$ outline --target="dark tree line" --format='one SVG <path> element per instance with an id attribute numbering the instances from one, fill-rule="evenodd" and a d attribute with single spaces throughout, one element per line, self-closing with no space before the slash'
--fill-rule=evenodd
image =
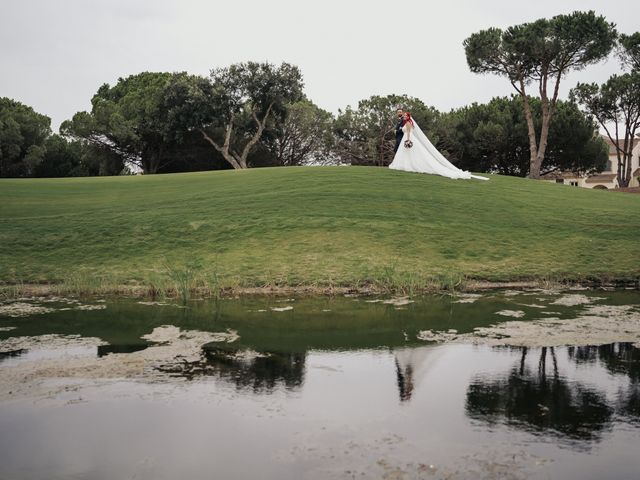
<path id="1" fill-rule="evenodd" d="M 438 148 L 454 163 L 466 170 L 496 173 L 515 176 L 528 176 L 530 166 L 530 155 L 527 120 L 521 101 L 517 96 L 495 98 L 486 104 L 476 104 L 456 110 L 441 116 L 437 128 Z M 597 125 L 591 117 L 582 113 L 574 103 L 557 100 L 555 118 L 548 133 L 548 145 L 541 173 L 560 170 L 588 173 L 605 169 L 608 157 L 608 147 L 601 137 L 596 135 Z M 543 121 L 542 105 L 538 99 L 530 98 L 529 103 L 534 124 L 538 128 Z"/>
<path id="2" fill-rule="evenodd" d="M 247 111 L 244 119 L 235 118 L 233 124 L 212 126 L 200 129 L 185 127 L 180 118 L 172 118 L 161 128 L 162 122 L 153 120 L 142 104 L 132 105 L 128 100 L 119 105 L 101 97 L 112 89 L 103 87 L 93 100 L 97 106 L 92 113 L 81 112 L 60 127 L 64 135 L 51 135 L 47 118 L 16 102 L 3 101 L 22 113 L 18 120 L 24 123 L 23 145 L 10 145 L 2 151 L 15 154 L 2 156 L 2 176 L 48 176 L 116 175 L 127 171 L 126 164 L 148 173 L 161 173 L 269 166 L 291 166 L 307 164 L 337 164 L 386 166 L 393 160 L 395 109 L 399 106 L 411 110 L 415 118 L 439 149 L 455 164 L 464 169 L 526 177 L 529 167 L 527 124 L 521 103 L 517 97 L 495 98 L 486 104 L 474 104 L 444 114 L 416 99 L 405 96 L 374 96 L 361 101 L 356 108 L 348 107 L 334 117 L 305 98 L 284 106 L 282 117 L 262 130 L 258 141 L 249 145 L 260 129 Z M 607 146 L 595 133 L 597 125 L 591 117 L 581 112 L 574 103 L 559 101 L 554 122 L 550 131 L 544 171 L 558 169 L 587 172 L 601 170 L 607 164 Z M 530 99 L 535 124 L 541 123 L 541 105 L 536 99 Z M 185 77 L 181 75 L 171 78 L 170 88 L 174 89 Z M 121 111 L 128 112 L 128 121 L 123 123 Z M 228 161 L 224 155 L 231 156 L 234 162 Z M 8 135 L 0 137 L 6 143 Z"/>
<path id="3" fill-rule="evenodd" d="M 51 132 L 50 118 L 36 112 L 32 108 L 7 98 L 0 98 L 0 177 L 57 177 L 103 175 L 119 175 L 125 168 L 123 159 L 115 155 L 111 151 L 87 144 L 81 141 L 69 139 Z"/>

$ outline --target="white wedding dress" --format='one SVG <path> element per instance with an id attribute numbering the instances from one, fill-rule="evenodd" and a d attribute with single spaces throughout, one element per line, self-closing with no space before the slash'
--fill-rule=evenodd
<path id="1" fill-rule="evenodd" d="M 403 126 L 404 135 L 399 147 L 389 168 L 411 172 L 423 173 L 439 175 L 454 179 L 469 179 L 473 178 L 481 180 L 488 180 L 489 178 L 473 175 L 469 172 L 461 170 L 452 164 L 436 149 L 413 119 L 414 124 L 411 134 L 411 140 L 414 145 L 410 148 L 405 148 L 404 143 L 407 139 L 407 125 Z"/>

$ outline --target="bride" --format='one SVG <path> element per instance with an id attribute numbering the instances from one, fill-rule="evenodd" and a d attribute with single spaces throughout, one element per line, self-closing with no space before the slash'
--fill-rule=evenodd
<path id="1" fill-rule="evenodd" d="M 458 169 L 445 158 L 433 145 L 419 127 L 409 112 L 404 112 L 404 124 L 402 128 L 403 134 L 402 141 L 389 168 L 398 170 L 439 175 L 455 179 L 469 179 L 473 178 L 481 180 L 488 180 L 488 178 L 480 176 L 473 175 L 469 172 Z"/>

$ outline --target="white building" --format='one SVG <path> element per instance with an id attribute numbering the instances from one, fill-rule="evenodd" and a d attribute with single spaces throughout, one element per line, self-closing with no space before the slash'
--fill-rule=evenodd
<path id="1" fill-rule="evenodd" d="M 591 175 L 580 174 L 575 172 L 557 171 L 551 172 L 540 177 L 546 181 L 587 188 L 606 189 L 612 189 L 619 188 L 617 177 L 617 167 L 618 163 L 617 150 L 615 146 L 608 137 L 603 135 L 603 138 L 609 147 L 609 158 L 606 169 L 599 173 Z M 640 187 L 640 137 L 635 137 L 632 153 L 631 165 L 632 176 L 629 187 Z M 623 140 L 619 140 L 621 145 Z"/>

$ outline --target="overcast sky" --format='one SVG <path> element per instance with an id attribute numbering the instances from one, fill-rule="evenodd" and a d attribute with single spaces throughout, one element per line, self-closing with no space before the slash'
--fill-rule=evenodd
<path id="1" fill-rule="evenodd" d="M 306 93 L 318 105 L 332 112 L 374 94 L 407 93 L 443 111 L 513 92 L 506 79 L 471 74 L 467 67 L 461 42 L 472 33 L 492 26 L 503 27 L 571 11 L 593 9 L 615 23 L 621 32 L 630 33 L 640 30 L 640 0 L 449 0 L 439 1 L 319 0 L 311 2 L 303 0 L 0 0 L 0 95 L 16 99 L 51 117 L 54 130 L 75 112 L 90 109 L 90 99 L 102 83 L 115 83 L 118 78 L 145 71 L 184 71 L 206 75 L 211 68 L 249 60 L 293 63 L 300 67 L 304 76 Z M 578 81 L 603 81 L 620 68 L 614 59 L 565 78 L 562 96 Z"/>

